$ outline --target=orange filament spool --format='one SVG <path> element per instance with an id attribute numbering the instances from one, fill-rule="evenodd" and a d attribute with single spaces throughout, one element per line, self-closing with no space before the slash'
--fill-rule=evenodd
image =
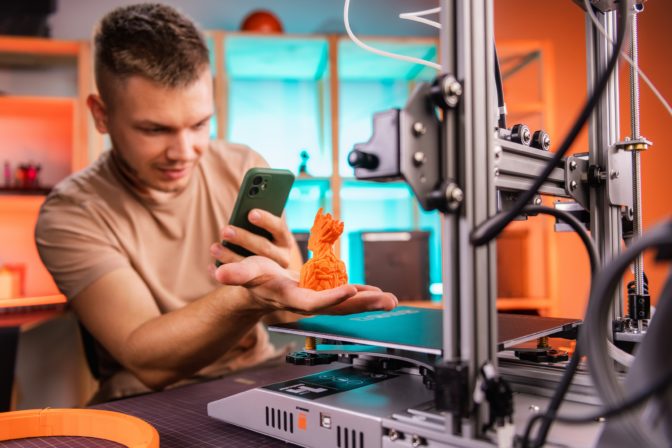
<path id="1" fill-rule="evenodd" d="M 101 410 L 67 409 L 47 409 L 40 410 L 29 410 L 0 413 L 0 441 L 37 437 L 71 436 L 80 437 L 89 437 L 109 440 L 131 448 L 159 448 L 159 435 L 155 428 L 148 423 L 136 417 L 117 412 Z"/>

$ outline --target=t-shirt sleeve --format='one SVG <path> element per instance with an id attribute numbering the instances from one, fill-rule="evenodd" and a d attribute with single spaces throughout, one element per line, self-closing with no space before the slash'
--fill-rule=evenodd
<path id="1" fill-rule="evenodd" d="M 42 261 L 52 276 L 60 291 L 70 300 L 99 278 L 119 268 L 130 266 L 130 262 L 119 249 L 110 233 L 106 231 L 106 227 L 102 220 L 89 210 L 86 204 L 77 204 L 61 198 L 50 198 L 41 208 L 35 231 L 36 244 Z"/>

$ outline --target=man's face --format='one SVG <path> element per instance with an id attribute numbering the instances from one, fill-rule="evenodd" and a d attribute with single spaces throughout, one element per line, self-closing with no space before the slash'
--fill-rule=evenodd
<path id="1" fill-rule="evenodd" d="M 108 132 L 113 145 L 113 149 L 122 160 L 129 175 L 142 187 L 161 192 L 179 192 L 185 188 L 201 155 L 208 146 L 210 130 L 210 119 L 213 114 L 213 103 L 212 80 L 209 69 L 204 69 L 200 77 L 189 86 L 172 88 L 161 86 L 140 76 L 134 76 L 110 88 L 110 104 L 102 107 L 103 125 L 97 122 L 99 130 Z"/>

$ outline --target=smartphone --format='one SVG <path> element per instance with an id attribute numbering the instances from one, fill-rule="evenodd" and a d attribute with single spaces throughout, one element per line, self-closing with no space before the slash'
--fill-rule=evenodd
<path id="1" fill-rule="evenodd" d="M 229 224 L 265 237 L 270 240 L 272 236 L 269 232 L 249 222 L 248 215 L 252 209 L 261 209 L 269 212 L 278 217 L 282 214 L 294 181 L 294 175 L 291 171 L 283 169 L 259 168 L 251 168 L 245 175 L 241 184 L 235 204 L 230 218 Z M 248 256 L 255 255 L 251 251 L 231 243 L 223 241 L 222 245 L 242 256 Z"/>

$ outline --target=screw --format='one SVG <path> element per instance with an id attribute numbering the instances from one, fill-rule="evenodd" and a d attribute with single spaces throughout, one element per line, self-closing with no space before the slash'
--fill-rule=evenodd
<path id="1" fill-rule="evenodd" d="M 494 175 L 495 177 L 499 176 L 499 168 L 495 168 L 494 171 Z"/>
<path id="2" fill-rule="evenodd" d="M 529 130 L 530 129 L 525 129 L 523 132 L 522 138 L 523 142 L 529 142 L 531 139 L 531 134 Z"/>
<path id="3" fill-rule="evenodd" d="M 535 413 L 536 414 L 540 412 L 540 407 L 532 404 L 532 405 L 529 406 L 529 409 L 531 413 Z"/>
<path id="4" fill-rule="evenodd" d="M 460 96 L 462 93 L 462 86 L 457 80 L 453 79 L 449 82 L 448 88 L 448 92 L 452 94 L 453 95 Z"/>
<path id="5" fill-rule="evenodd" d="M 615 179 L 619 178 L 620 174 L 621 173 L 617 170 L 612 170 L 610 173 L 610 175 L 611 179 Z"/>
<path id="6" fill-rule="evenodd" d="M 420 166 L 426 162 L 426 157 L 425 153 L 418 151 L 413 154 L 413 161 L 416 166 Z"/>
<path id="7" fill-rule="evenodd" d="M 573 180 L 570 183 L 570 188 L 571 190 L 575 190 L 577 187 L 577 182 Z"/>
<path id="8" fill-rule="evenodd" d="M 414 448 L 416 448 L 422 445 L 422 438 L 417 435 L 412 435 L 411 440 L 411 446 Z"/>
<path id="9" fill-rule="evenodd" d="M 413 133 L 416 137 L 423 135 L 426 133 L 426 128 L 422 122 L 415 122 L 412 127 Z"/>
<path id="10" fill-rule="evenodd" d="M 575 160 L 571 160 L 569 166 L 571 171 L 573 171 L 577 168 L 577 164 Z"/>
<path id="11" fill-rule="evenodd" d="M 399 437 L 399 435 L 396 430 L 392 429 L 391 428 L 388 434 L 388 435 L 391 441 L 396 441 Z"/>
<path id="12" fill-rule="evenodd" d="M 545 135 L 543 140 L 543 144 L 544 148 L 549 148 L 551 143 L 550 136 L 546 135 Z"/>
<path id="13" fill-rule="evenodd" d="M 494 151 L 494 155 L 496 159 L 499 159 L 501 156 L 502 151 L 502 147 L 500 146 L 495 146 Z"/>
<path id="14" fill-rule="evenodd" d="M 462 93 L 462 86 L 454 77 L 449 75 L 443 78 L 442 86 L 444 99 L 443 99 L 448 107 L 452 108 L 456 106 Z"/>
<path id="15" fill-rule="evenodd" d="M 541 205 L 542 203 L 542 201 L 541 197 L 537 196 L 534 200 L 534 204 L 537 205 Z"/>
<path id="16" fill-rule="evenodd" d="M 464 194 L 462 190 L 458 187 L 454 186 L 450 192 L 449 197 L 450 200 L 455 202 L 460 203 L 462 202 L 464 198 Z"/>

